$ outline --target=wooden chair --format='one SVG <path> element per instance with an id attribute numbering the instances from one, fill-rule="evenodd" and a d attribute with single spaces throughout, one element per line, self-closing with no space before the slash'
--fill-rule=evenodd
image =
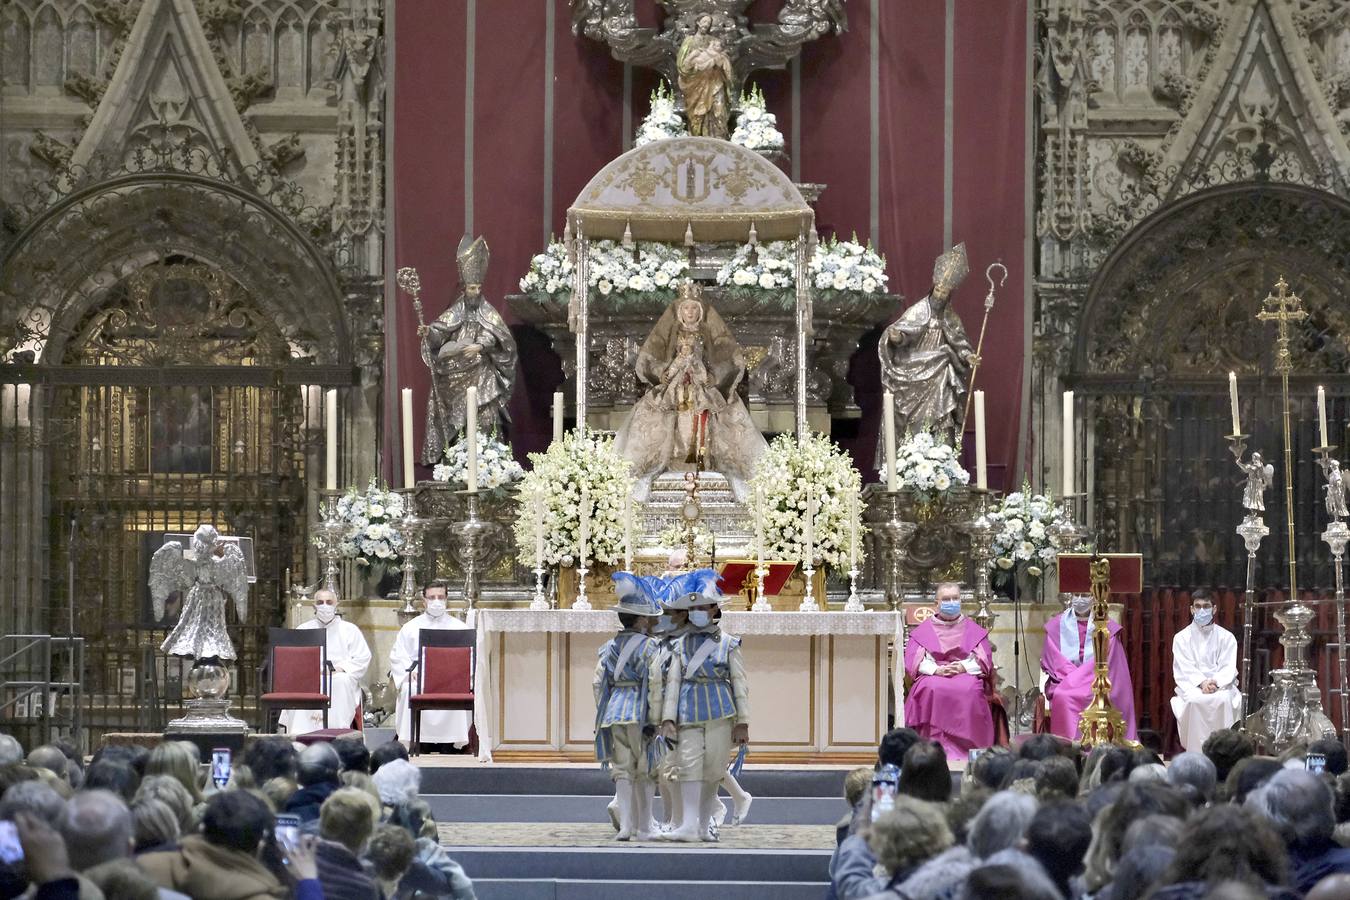
<path id="1" fill-rule="evenodd" d="M 476 633 L 473 629 L 422 629 L 419 633 L 419 656 L 409 671 L 409 711 L 411 722 L 410 755 L 420 754 L 421 714 L 428 710 L 463 710 L 472 713 L 474 706 L 473 661 Z M 470 727 L 470 751 L 476 753 L 476 735 Z"/>
<path id="2" fill-rule="evenodd" d="M 327 658 L 327 632 L 323 629 L 297 629 L 269 628 L 269 651 L 266 664 L 260 672 L 259 684 L 268 684 L 268 691 L 257 698 L 263 718 L 260 729 L 264 733 L 275 731 L 272 714 L 284 709 L 322 709 L 324 729 L 328 729 L 328 714 L 331 701 L 329 682 L 332 667 Z"/>

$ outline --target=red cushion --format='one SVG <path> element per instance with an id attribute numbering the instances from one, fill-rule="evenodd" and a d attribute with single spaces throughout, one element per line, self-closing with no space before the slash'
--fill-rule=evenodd
<path id="1" fill-rule="evenodd" d="M 472 651 L 467 647 L 422 647 L 421 686 L 420 693 L 426 695 L 472 695 L 471 659 Z"/>
<path id="2" fill-rule="evenodd" d="M 473 703 L 474 699 L 474 693 L 422 693 L 411 697 L 411 703 L 459 702 Z"/>
<path id="3" fill-rule="evenodd" d="M 328 695 L 309 692 L 272 692 L 263 695 L 261 699 L 265 702 L 274 703 L 317 703 L 327 706 L 331 699 Z"/>
<path id="4" fill-rule="evenodd" d="M 272 692 L 286 694 L 321 694 L 323 690 L 323 648 L 316 646 L 273 646 L 272 651 Z"/>
<path id="5" fill-rule="evenodd" d="M 307 745 L 323 742 L 329 742 L 343 735 L 355 733 L 355 729 L 347 728 L 330 728 L 293 736 L 295 741 Z"/>

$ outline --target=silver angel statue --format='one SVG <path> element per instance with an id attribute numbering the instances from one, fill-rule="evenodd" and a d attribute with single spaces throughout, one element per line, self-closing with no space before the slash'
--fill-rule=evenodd
<path id="1" fill-rule="evenodd" d="M 225 614 L 227 599 L 232 600 L 241 621 L 246 619 L 249 584 L 244 558 L 237 545 L 220 541 L 217 530 L 212 525 L 200 525 L 193 535 L 189 554 L 177 541 L 166 542 L 151 558 L 149 582 L 153 611 L 157 620 L 163 617 L 166 598 L 174 591 L 186 591 L 179 620 L 160 648 L 171 656 L 189 657 L 199 661 L 236 659 L 236 655 L 226 628 Z"/>
<path id="2" fill-rule="evenodd" d="M 1253 451 L 1247 463 L 1237 462 L 1238 466 L 1246 475 L 1242 504 L 1251 517 L 1265 511 L 1264 494 L 1273 482 L 1274 466 L 1264 463 L 1260 453 Z"/>
<path id="3" fill-rule="evenodd" d="M 426 466 L 441 463 L 445 450 L 464 432 L 467 416 L 466 389 L 476 386 L 479 427 L 489 434 L 503 433 L 509 424 L 508 404 L 514 380 L 517 351 L 515 341 L 500 315 L 482 295 L 482 285 L 489 261 L 489 248 L 482 236 L 472 240 L 466 234 L 458 247 L 457 262 L 463 290 L 447 310 L 431 324 L 419 327 L 424 362 L 432 369 L 433 389 L 429 398 L 422 461 Z"/>
<path id="4" fill-rule="evenodd" d="M 1350 512 L 1347 508 L 1347 486 L 1338 461 L 1334 459 L 1329 459 L 1324 470 L 1327 483 L 1324 487 L 1325 495 L 1325 501 L 1328 518 L 1334 521 L 1349 516 Z"/>
<path id="5" fill-rule="evenodd" d="M 959 317 L 949 303 L 950 294 L 965 278 L 969 270 L 964 244 L 959 244 L 936 259 L 931 293 L 910 307 L 886 329 L 878 346 L 883 386 L 893 394 L 897 432 L 905 433 L 934 430 L 950 436 L 961 428 L 970 372 L 975 361 L 974 352 Z M 878 445 L 878 461 L 885 450 Z"/>
<path id="6" fill-rule="evenodd" d="M 638 379 L 649 387 L 616 435 L 616 450 L 632 463 L 637 482 L 633 498 L 646 501 L 653 478 L 665 471 L 687 471 L 699 468 L 722 473 L 739 501 L 748 496 L 747 482 L 757 461 L 768 447 L 736 389 L 745 373 L 745 362 L 741 348 L 716 310 L 703 302 L 699 285 L 685 282 L 676 300 L 668 307 L 640 349 L 636 365 Z"/>

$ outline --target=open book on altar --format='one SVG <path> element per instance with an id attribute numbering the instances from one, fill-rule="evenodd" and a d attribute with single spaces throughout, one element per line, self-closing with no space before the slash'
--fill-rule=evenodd
<path id="1" fill-rule="evenodd" d="M 758 588 L 755 572 L 758 564 L 755 560 L 742 560 L 734 559 L 722 562 L 719 575 L 718 588 L 725 595 L 741 594 L 750 599 Z M 765 596 L 774 596 L 780 593 L 783 587 L 796 569 L 798 564 L 794 561 L 765 561 L 764 565 L 766 569 L 764 592 Z"/>

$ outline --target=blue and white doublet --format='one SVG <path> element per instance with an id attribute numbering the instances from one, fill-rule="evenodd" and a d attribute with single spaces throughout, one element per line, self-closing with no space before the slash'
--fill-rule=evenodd
<path id="1" fill-rule="evenodd" d="M 601 647 L 593 684 L 597 706 L 596 729 L 596 758 L 604 765 L 612 767 L 614 777 L 631 779 L 648 771 L 642 728 L 658 725 L 663 697 L 663 680 L 659 663 L 660 641 L 638 632 L 626 629 Z"/>
<path id="2" fill-rule="evenodd" d="M 674 763 L 680 782 L 719 783 L 727 771 L 733 725 L 749 723 L 748 683 L 740 651 L 740 639 L 717 631 L 707 632 L 690 630 L 674 643 L 666 677 L 663 719 L 676 721 L 679 731 Z"/>

